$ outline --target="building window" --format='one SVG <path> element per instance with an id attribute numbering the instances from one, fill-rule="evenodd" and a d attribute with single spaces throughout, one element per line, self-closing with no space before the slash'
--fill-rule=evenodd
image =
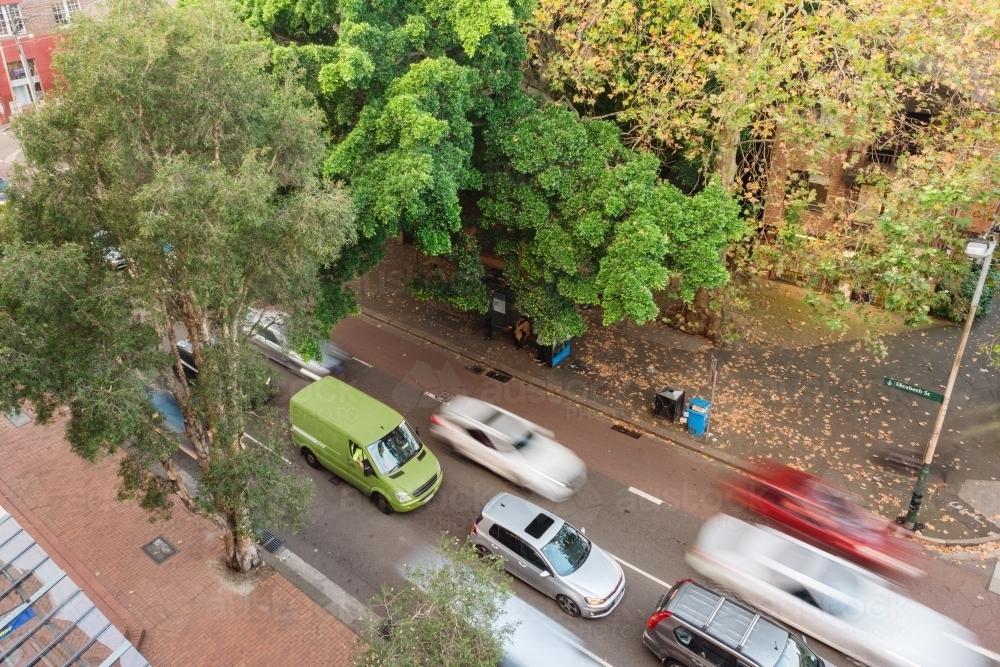
<path id="1" fill-rule="evenodd" d="M 26 30 L 21 15 L 19 5 L 15 4 L 9 4 L 5 5 L 0 5 L 0 35 L 7 36 L 13 35 L 15 30 L 19 34 L 24 34 Z"/>
<path id="2" fill-rule="evenodd" d="M 8 62 L 7 66 L 10 79 L 15 81 L 26 78 L 22 62 L 19 60 L 12 62 Z M 34 59 L 28 59 L 28 65 L 31 77 L 37 77 Z"/>
<path id="3" fill-rule="evenodd" d="M 829 177 L 821 174 L 814 174 L 804 171 L 790 171 L 789 191 L 807 191 L 808 197 L 808 209 L 816 211 L 823 210 L 827 197 L 829 181 Z"/>
<path id="4" fill-rule="evenodd" d="M 60 25 L 68 25 L 71 21 L 71 16 L 81 10 L 80 0 L 60 0 L 52 4 L 52 8 L 56 23 Z"/>

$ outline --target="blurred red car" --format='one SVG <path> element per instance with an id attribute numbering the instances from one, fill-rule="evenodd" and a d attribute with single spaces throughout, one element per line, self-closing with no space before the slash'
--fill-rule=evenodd
<path id="1" fill-rule="evenodd" d="M 921 576 L 925 573 L 917 564 L 922 556 L 916 547 L 903 537 L 903 528 L 867 510 L 848 492 L 805 472 L 783 465 L 768 462 L 759 466 L 755 474 L 732 479 L 724 483 L 723 491 L 728 499 L 757 517 L 776 524 L 775 526 L 860 564 L 886 573 Z"/>

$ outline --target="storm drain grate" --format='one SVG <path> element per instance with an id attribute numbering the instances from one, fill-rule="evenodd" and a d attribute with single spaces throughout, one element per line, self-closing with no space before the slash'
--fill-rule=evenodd
<path id="1" fill-rule="evenodd" d="M 488 371 L 485 375 L 490 378 L 498 381 L 502 383 L 508 383 L 512 378 L 512 376 L 496 369 Z"/>
<path id="2" fill-rule="evenodd" d="M 442 403 L 446 403 L 452 400 L 455 396 L 454 394 L 446 391 L 443 391 L 434 396 L 435 399 Z"/>
<path id="3" fill-rule="evenodd" d="M 611 427 L 611 429 L 623 434 L 633 438 L 637 439 L 641 437 L 642 433 L 638 431 L 621 425 L 616 424 Z"/>
<path id="4" fill-rule="evenodd" d="M 270 553 L 275 554 L 284 548 L 285 542 L 280 539 L 269 531 L 265 530 L 262 534 L 258 542 L 264 549 Z"/>
<path id="5" fill-rule="evenodd" d="M 486 370 L 486 368 L 480 365 L 473 365 L 471 366 L 467 366 L 466 369 L 475 374 L 479 375 L 483 374 Z"/>

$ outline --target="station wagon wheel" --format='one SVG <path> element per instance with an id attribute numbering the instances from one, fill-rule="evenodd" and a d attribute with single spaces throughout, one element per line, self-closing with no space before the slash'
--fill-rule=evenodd
<path id="1" fill-rule="evenodd" d="M 493 555 L 485 546 L 481 545 L 476 545 L 475 549 L 477 554 L 480 558 L 484 558 Z"/>
<path id="2" fill-rule="evenodd" d="M 319 469 L 321 465 L 314 453 L 310 449 L 303 447 L 301 451 L 301 455 L 305 458 L 306 461 L 309 466 L 315 469 Z"/>
<path id="3" fill-rule="evenodd" d="M 563 595 L 559 595 L 556 599 L 557 603 L 562 611 L 571 616 L 576 617 L 580 615 L 580 610 L 577 604 L 569 598 Z"/>
<path id="4" fill-rule="evenodd" d="M 372 501 L 380 512 L 386 515 L 392 514 L 393 510 L 391 504 L 387 501 L 385 497 L 378 493 L 374 493 L 372 496 Z"/>

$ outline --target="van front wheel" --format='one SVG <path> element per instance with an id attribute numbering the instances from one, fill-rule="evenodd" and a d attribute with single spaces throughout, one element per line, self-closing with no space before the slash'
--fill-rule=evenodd
<path id="1" fill-rule="evenodd" d="M 303 447 L 300 454 L 304 457 L 306 461 L 309 466 L 315 469 L 319 469 L 321 465 L 319 461 L 315 455 L 309 448 Z"/>
<path id="2" fill-rule="evenodd" d="M 380 512 L 386 515 L 392 514 L 393 510 L 391 504 L 387 501 L 385 497 L 378 493 L 374 493 L 372 496 L 372 501 Z"/>

